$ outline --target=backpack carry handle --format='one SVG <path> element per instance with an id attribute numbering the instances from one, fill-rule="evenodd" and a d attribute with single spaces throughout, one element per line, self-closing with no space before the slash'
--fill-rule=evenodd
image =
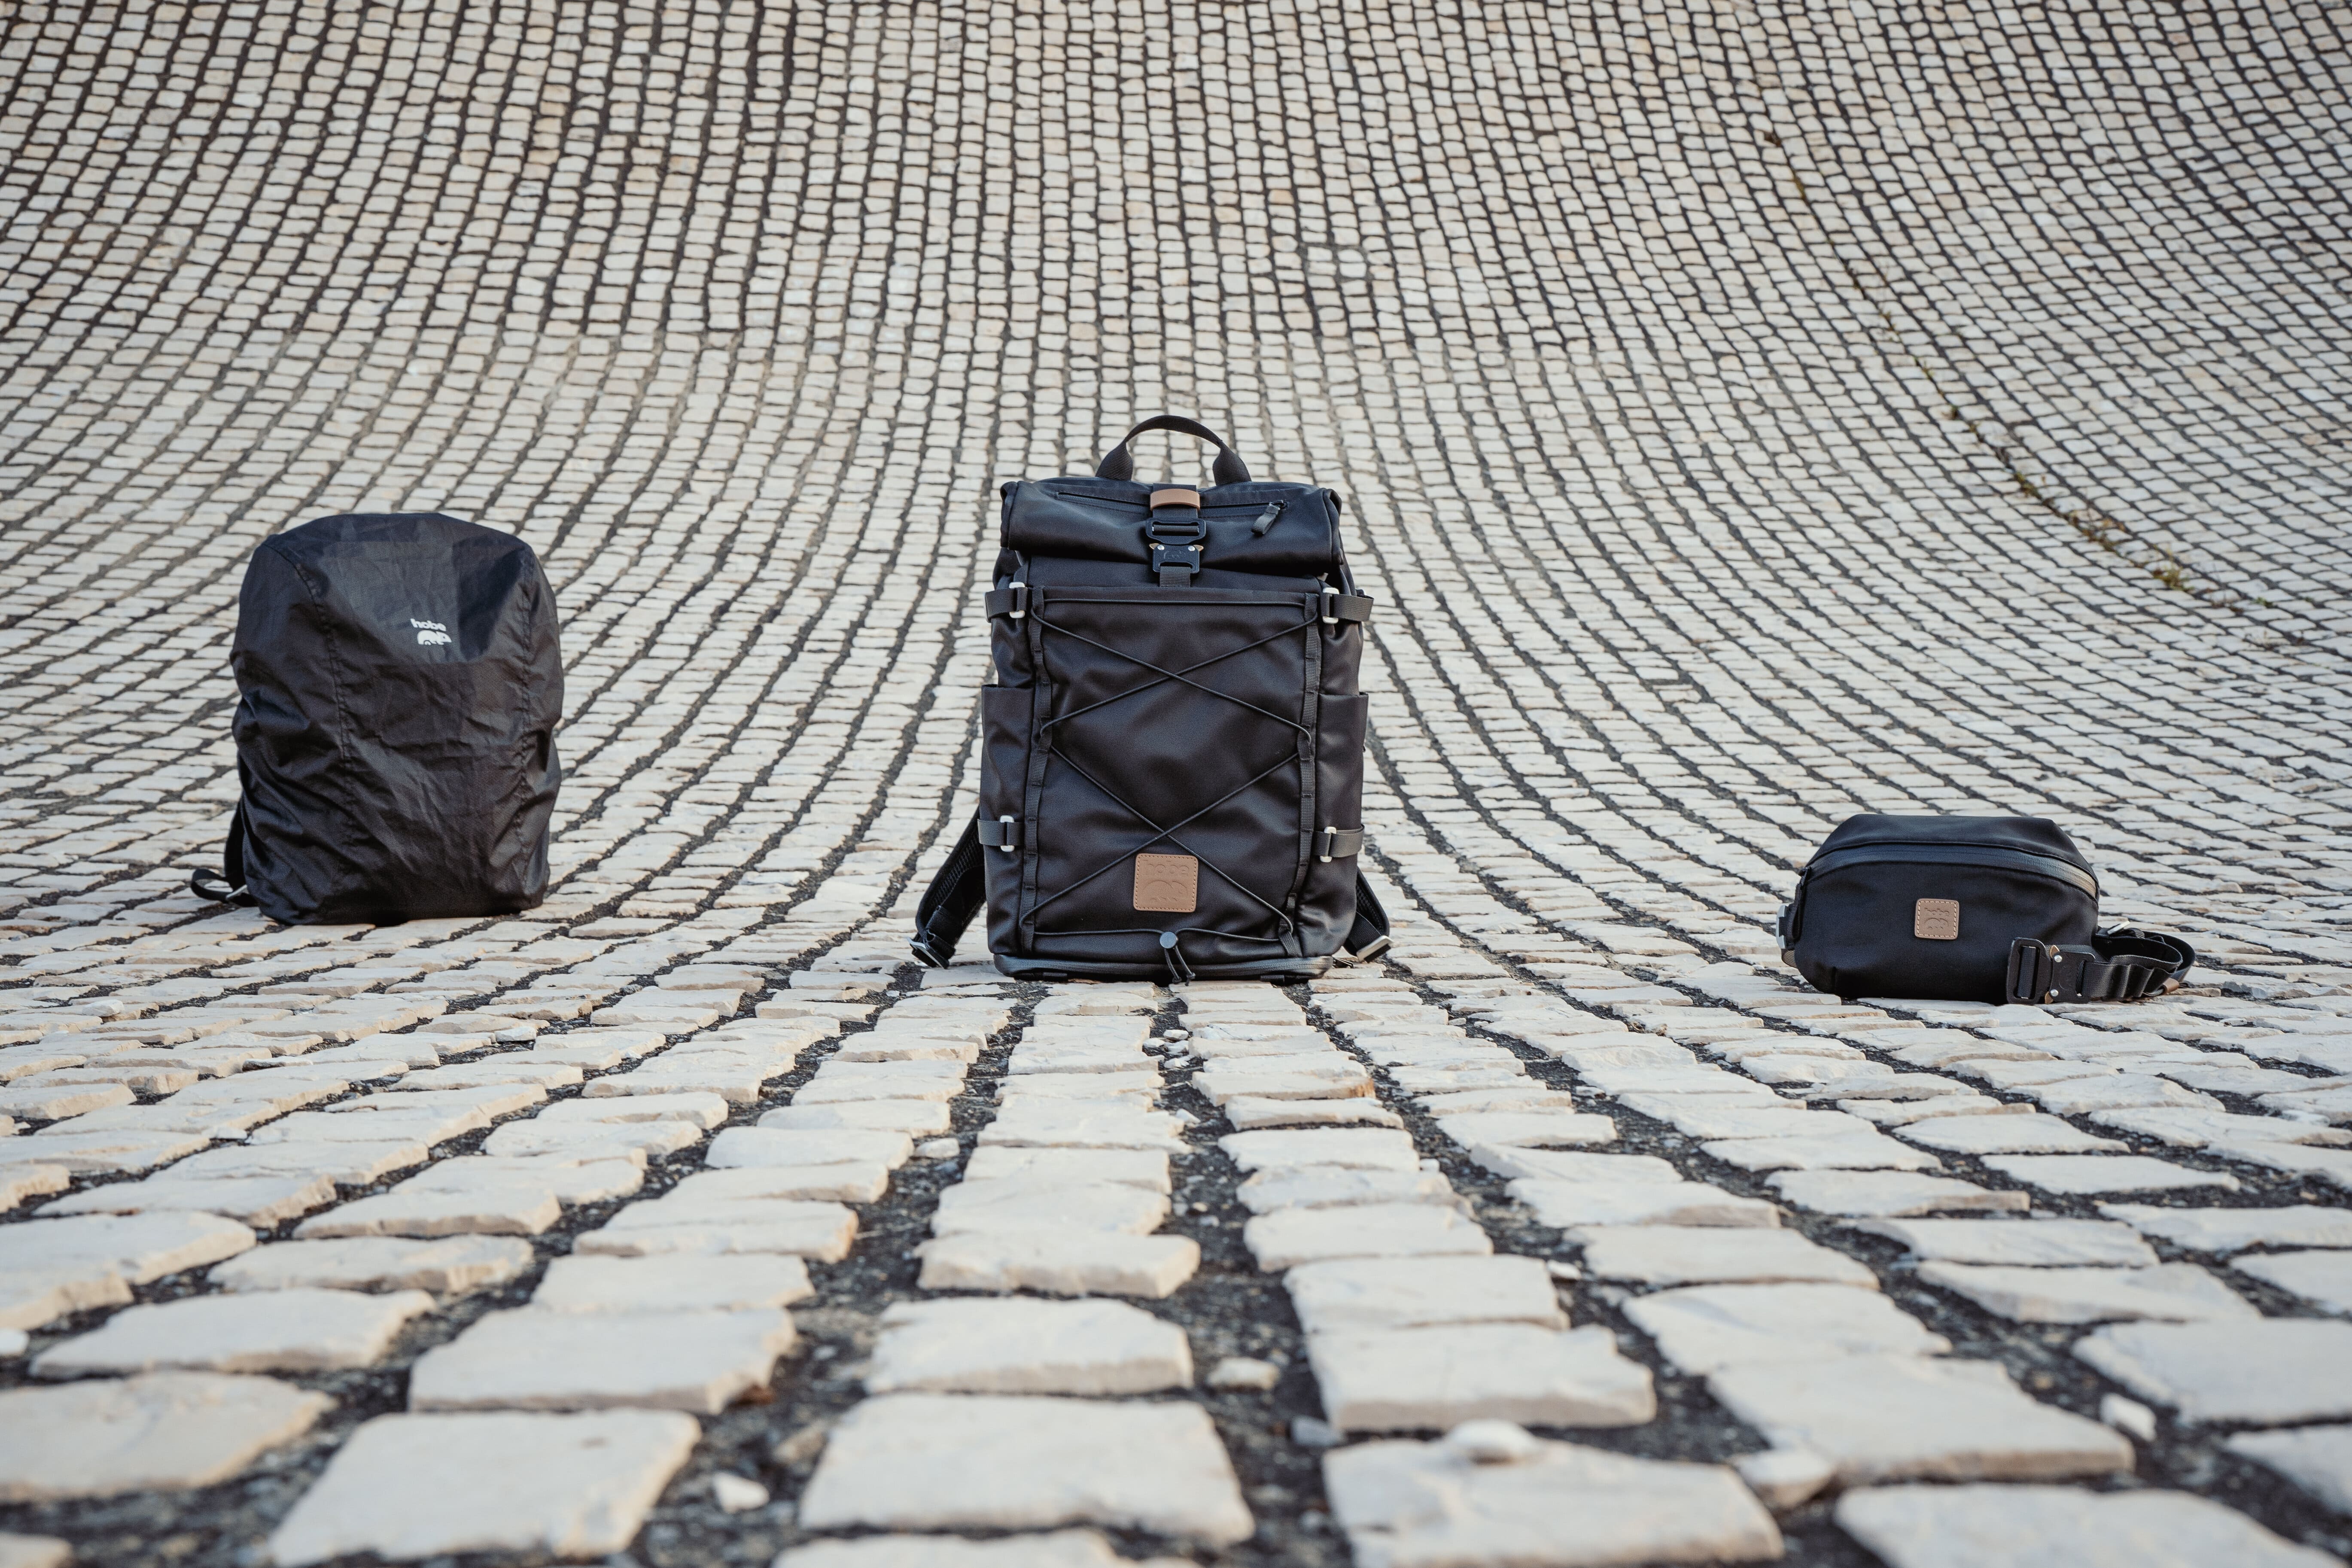
<path id="1" fill-rule="evenodd" d="M 1219 449 L 1212 468 L 1216 485 L 1248 483 L 1251 477 L 1244 462 L 1223 439 L 1201 423 L 1183 416 L 1165 415 L 1140 421 L 1100 459 L 1096 477 L 1117 480 L 1131 480 L 1134 476 L 1134 463 L 1129 446 L 1136 435 L 1154 430 L 1168 430 L 1210 442 Z"/>

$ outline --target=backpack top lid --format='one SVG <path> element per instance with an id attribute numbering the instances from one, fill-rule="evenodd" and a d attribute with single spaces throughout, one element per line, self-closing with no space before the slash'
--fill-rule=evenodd
<path id="1" fill-rule="evenodd" d="M 1260 480 L 1200 488 L 1076 475 L 1005 484 L 1001 542 L 1005 551 L 1021 554 L 1149 565 L 1154 494 L 1190 489 L 1199 496 L 1203 564 L 1211 569 L 1290 578 L 1323 577 L 1342 572 L 1345 561 L 1339 523 L 1339 502 L 1332 491 L 1310 485 Z"/>
<path id="2" fill-rule="evenodd" d="M 1909 816 L 1864 814 L 1846 818 L 1830 834 L 1814 855 L 1815 860 L 1834 851 L 1880 845 L 1957 846 L 2005 849 L 2056 858 L 2089 873 L 2094 868 L 2055 822 L 2030 816 Z"/>
<path id="3" fill-rule="evenodd" d="M 520 537 L 439 513 L 331 514 L 268 537 L 256 548 L 242 594 L 238 644 L 246 647 L 286 635 L 299 624 L 330 625 L 363 635 L 362 645 L 398 645 L 410 658 L 436 662 L 481 658 L 494 641 L 499 623 L 518 604 L 536 601 L 544 584 L 534 552 Z"/>

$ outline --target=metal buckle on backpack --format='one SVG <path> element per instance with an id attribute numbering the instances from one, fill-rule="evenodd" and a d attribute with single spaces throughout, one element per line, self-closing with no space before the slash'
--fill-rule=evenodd
<path id="1" fill-rule="evenodd" d="M 1336 614 L 1337 601 L 1342 596 L 1339 589 L 1326 583 L 1321 589 L 1321 621 L 1327 625 L 1338 625 L 1338 617 Z"/>
<path id="2" fill-rule="evenodd" d="M 1013 596 L 1009 617 L 1015 621 L 1025 618 L 1028 611 L 1029 586 L 1025 582 L 1017 581 L 1009 585 Z"/>

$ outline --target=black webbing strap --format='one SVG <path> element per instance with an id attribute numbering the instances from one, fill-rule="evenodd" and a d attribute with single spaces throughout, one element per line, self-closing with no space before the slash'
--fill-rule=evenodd
<path id="1" fill-rule="evenodd" d="M 189 885 L 192 894 L 207 900 L 240 906 L 252 906 L 256 901 L 245 888 L 244 841 L 246 831 L 246 810 L 241 798 L 226 837 L 223 852 L 223 872 L 216 873 L 202 868 L 192 869 Z"/>
<path id="2" fill-rule="evenodd" d="M 978 816 L 966 828 L 919 903 L 917 930 L 909 944 L 916 958 L 929 967 L 945 967 L 950 963 L 961 938 L 986 899 Z"/>
<path id="3" fill-rule="evenodd" d="M 2089 945 L 2054 944 L 2023 937 L 2011 943 L 2004 996 L 2011 1004 L 2136 1000 L 2158 992 L 2184 976 L 2195 963 L 2195 950 L 2178 937 L 2133 928 L 2118 928 L 2094 935 Z"/>
<path id="4" fill-rule="evenodd" d="M 1322 862 L 1359 855 L 1365 844 L 1365 831 L 1362 827 L 1348 828 L 1326 826 L 1317 834 L 1315 841 L 1317 858 Z"/>

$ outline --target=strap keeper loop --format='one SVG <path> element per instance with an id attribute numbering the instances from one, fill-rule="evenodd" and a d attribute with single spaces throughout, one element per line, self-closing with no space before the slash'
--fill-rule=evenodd
<path id="1" fill-rule="evenodd" d="M 1366 831 L 1361 827 L 1344 828 L 1328 826 L 1320 829 L 1318 859 L 1319 863 L 1328 863 L 1335 858 L 1354 857 L 1361 852 Z"/>

